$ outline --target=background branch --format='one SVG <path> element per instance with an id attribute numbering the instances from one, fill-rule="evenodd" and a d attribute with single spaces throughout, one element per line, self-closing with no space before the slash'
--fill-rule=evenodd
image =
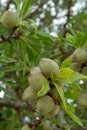
<path id="1" fill-rule="evenodd" d="M 10 107 L 14 109 L 25 109 L 32 110 L 32 106 L 29 102 L 19 101 L 15 101 L 9 100 L 11 101 L 5 101 L 0 99 L 0 107 L 6 106 L 4 107 Z"/>
<path id="2" fill-rule="evenodd" d="M 67 17 L 67 18 L 66 22 L 63 26 L 62 36 L 65 37 L 66 33 L 70 31 L 67 29 L 67 25 L 70 19 L 71 15 L 71 10 L 72 4 L 72 0 L 70 0 L 68 3 L 68 8 L 66 9 L 68 9 L 66 17 Z"/>

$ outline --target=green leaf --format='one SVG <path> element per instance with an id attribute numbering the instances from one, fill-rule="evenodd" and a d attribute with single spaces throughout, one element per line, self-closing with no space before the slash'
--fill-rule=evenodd
<path id="1" fill-rule="evenodd" d="M 0 56 L 0 62 L 6 63 L 17 62 L 16 59 L 11 58 L 2 56 Z"/>
<path id="2" fill-rule="evenodd" d="M 15 1 L 17 8 L 18 9 L 21 3 L 21 0 L 15 0 Z"/>
<path id="3" fill-rule="evenodd" d="M 65 108 L 66 113 L 72 118 L 70 119 L 72 119 L 81 126 L 82 126 L 81 120 L 76 116 L 72 110 L 71 108 L 70 110 L 70 107 L 67 103 L 67 109 Z"/>
<path id="4" fill-rule="evenodd" d="M 8 67 L 0 67 L 0 74 L 1 72 L 5 73 L 5 72 L 18 71 L 23 70 L 23 67 L 19 66 L 8 66 L 10 67 L 6 66 Z"/>
<path id="5" fill-rule="evenodd" d="M 30 7 L 32 0 L 24 0 L 22 4 L 21 12 L 20 16 L 21 14 L 22 18 L 26 16 L 29 12 L 31 10 Z"/>
<path id="6" fill-rule="evenodd" d="M 20 5 L 21 1 L 22 0 L 15 0 L 16 5 Z"/>
<path id="7" fill-rule="evenodd" d="M 75 46 L 76 42 L 75 37 L 72 36 L 74 35 L 72 35 L 68 33 L 67 32 L 65 41 L 71 46 Z"/>
<path id="8" fill-rule="evenodd" d="M 38 93 L 38 96 L 42 96 L 46 94 L 50 89 L 50 86 L 47 80 L 43 80 L 42 83 L 42 87 Z"/>
<path id="9" fill-rule="evenodd" d="M 82 47 L 87 43 L 87 39 L 86 38 L 87 34 L 77 30 L 73 32 L 76 32 L 72 34 L 74 35 L 68 33 L 66 34 L 66 38 L 65 39 L 66 43 L 67 43 L 71 46 L 73 46 L 77 48 Z"/>
<path id="10" fill-rule="evenodd" d="M 68 58 L 64 60 L 61 65 L 61 68 L 68 67 L 70 67 L 72 62 L 71 58 Z"/>
<path id="11" fill-rule="evenodd" d="M 69 89 L 71 90 L 66 91 L 64 94 L 66 98 L 75 100 L 80 96 L 81 92 L 77 90 L 73 89 Z"/>
<path id="12" fill-rule="evenodd" d="M 75 71 L 71 78 L 63 80 L 61 81 L 66 84 L 71 84 L 76 81 L 79 80 L 83 79 L 87 80 L 87 76 L 84 75 L 80 73 L 76 72 Z"/>
<path id="13" fill-rule="evenodd" d="M 66 101 L 62 87 L 55 83 L 54 84 L 57 89 L 59 94 L 62 101 L 62 102 L 64 109 L 69 116 L 77 123 L 81 126 L 82 126 L 82 124 L 79 118 L 73 113 L 72 109 L 70 109 L 70 107 L 66 102 Z"/>
<path id="14" fill-rule="evenodd" d="M 15 1 L 17 8 L 18 16 L 20 12 L 21 0 L 15 0 Z"/>
<path id="15" fill-rule="evenodd" d="M 72 77 L 74 73 L 70 68 L 67 67 L 65 68 L 60 69 L 60 72 L 58 74 L 58 78 L 63 79 L 70 79 Z"/>
<path id="16" fill-rule="evenodd" d="M 81 90 L 81 88 L 79 84 L 77 83 L 73 83 L 69 85 L 70 87 L 77 90 Z"/>
<path id="17" fill-rule="evenodd" d="M 74 109 L 73 104 L 67 103 L 68 109 L 70 109 L 75 115 L 75 107 Z"/>
<path id="18" fill-rule="evenodd" d="M 39 37 L 44 43 L 45 45 L 46 43 L 46 46 L 51 45 L 51 46 L 54 45 L 55 40 L 56 42 L 56 37 L 53 36 L 45 32 L 38 31 L 37 34 Z M 49 44 L 47 44 L 47 43 L 48 43 Z"/>
<path id="19" fill-rule="evenodd" d="M 87 41 L 86 37 L 87 35 L 85 37 L 85 33 L 84 33 L 80 31 L 77 31 L 76 29 L 76 40 L 77 48 L 82 47 Z"/>
<path id="20" fill-rule="evenodd" d="M 67 107 L 66 104 L 66 100 L 64 94 L 63 88 L 61 86 L 54 82 L 54 84 L 59 94 L 63 104 L 65 108 Z"/>

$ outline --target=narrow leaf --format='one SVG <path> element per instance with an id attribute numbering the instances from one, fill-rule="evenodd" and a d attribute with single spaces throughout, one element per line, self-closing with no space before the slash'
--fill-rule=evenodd
<path id="1" fill-rule="evenodd" d="M 61 65 L 61 68 L 68 67 L 70 67 L 72 62 L 71 58 L 68 58 L 64 60 Z"/>
<path id="2" fill-rule="evenodd" d="M 62 81 L 64 82 L 62 83 L 71 84 L 76 81 L 79 80 L 83 79 L 87 80 L 87 76 L 84 75 L 80 73 L 76 72 L 75 71 L 73 75 L 70 79 L 66 79 Z"/>
<path id="3" fill-rule="evenodd" d="M 23 70 L 23 68 L 18 66 L 11 66 L 7 67 L 0 67 L 0 73 L 3 72 L 4 73 L 5 72 L 18 71 Z"/>
<path id="4" fill-rule="evenodd" d="M 22 5 L 21 12 L 22 10 L 21 15 L 23 17 L 28 14 L 28 12 L 30 9 L 30 7 L 32 0 L 25 0 Z"/>
<path id="5" fill-rule="evenodd" d="M 66 98 L 75 100 L 80 96 L 81 92 L 77 90 L 73 89 L 75 90 L 71 89 L 65 92 L 65 96 Z"/>
<path id="6" fill-rule="evenodd" d="M 38 93 L 38 96 L 42 96 L 46 94 L 50 89 L 50 87 L 48 82 L 49 81 L 43 80 L 42 84 L 42 88 L 41 89 Z"/>
<path id="7" fill-rule="evenodd" d="M 59 85 L 55 83 L 54 84 L 59 94 L 63 104 L 65 108 L 67 107 L 66 104 L 66 100 L 64 96 L 64 92 L 62 87 Z"/>
<path id="8" fill-rule="evenodd" d="M 60 72 L 58 74 L 58 78 L 63 79 L 70 79 L 72 77 L 74 73 L 70 68 L 67 67 L 65 68 L 60 69 Z"/>
<path id="9" fill-rule="evenodd" d="M 67 108 L 69 109 L 65 109 L 66 113 L 77 123 L 81 126 L 82 126 L 81 120 L 75 115 L 68 105 L 67 103 Z"/>

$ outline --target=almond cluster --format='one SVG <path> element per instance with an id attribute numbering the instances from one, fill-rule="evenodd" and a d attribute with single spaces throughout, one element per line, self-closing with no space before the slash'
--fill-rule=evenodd
<path id="1" fill-rule="evenodd" d="M 86 64 L 87 60 L 87 54 L 86 50 L 82 48 L 78 48 L 78 50 L 77 48 L 71 56 L 70 56 L 72 60 L 72 62 L 71 69 L 75 71 L 80 72 L 85 75 L 87 75 L 87 68 Z"/>
<path id="2" fill-rule="evenodd" d="M 34 67 L 31 71 L 29 75 L 29 87 L 27 88 L 26 89 L 23 94 L 23 97 L 22 97 L 24 101 L 28 101 L 32 103 L 33 104 L 35 104 L 36 109 L 39 113 L 43 115 L 54 116 L 58 114 L 60 106 L 57 101 L 58 101 L 58 97 L 59 97 L 58 93 L 56 89 L 51 83 L 51 79 L 52 75 L 56 77 L 59 72 L 59 68 L 58 64 L 54 61 L 48 58 L 42 58 L 39 63 L 39 66 Z M 50 90 L 44 95 L 39 97 L 38 94 L 38 93 L 41 89 L 43 84 L 43 80 L 44 82 L 45 80 L 50 87 Z"/>

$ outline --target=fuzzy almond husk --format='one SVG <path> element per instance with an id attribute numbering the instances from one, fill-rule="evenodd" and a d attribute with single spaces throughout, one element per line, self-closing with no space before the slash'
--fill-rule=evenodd
<path id="1" fill-rule="evenodd" d="M 46 114 L 52 111 L 53 111 L 53 110 L 55 106 L 55 104 L 53 100 L 50 96 L 44 95 L 46 96 L 44 96 L 37 100 L 37 102 L 36 107 L 39 112 L 43 114 Z"/>
<path id="2" fill-rule="evenodd" d="M 41 70 L 41 71 L 45 76 L 50 77 L 52 75 L 50 74 L 57 75 L 59 71 L 59 67 L 57 63 L 54 61 L 48 58 L 41 58 L 40 63 L 39 61 L 39 66 Z"/>
<path id="3" fill-rule="evenodd" d="M 74 71 L 79 72 L 81 68 L 81 65 L 79 63 L 75 62 L 71 64 L 71 69 Z"/>
<path id="4" fill-rule="evenodd" d="M 12 28 L 17 25 L 18 21 L 19 17 L 18 19 L 18 14 L 10 11 L 6 11 L 1 17 L 1 21 L 4 26 L 8 28 Z"/>
<path id="5" fill-rule="evenodd" d="M 83 107 L 86 108 L 87 108 L 87 92 L 83 92 L 78 99 L 78 104 Z"/>
<path id="6" fill-rule="evenodd" d="M 27 124 L 23 126 L 21 130 L 32 130 L 32 128 L 30 128 Z"/>
<path id="7" fill-rule="evenodd" d="M 74 61 L 79 62 L 77 63 L 82 64 L 86 62 L 87 60 L 87 54 L 86 50 L 82 48 L 79 48 L 75 50 L 73 54 L 73 57 Z"/>
<path id="8" fill-rule="evenodd" d="M 82 67 L 81 73 L 87 76 L 87 66 L 83 68 Z"/>
<path id="9" fill-rule="evenodd" d="M 33 74 L 41 72 L 40 67 L 38 66 L 36 66 L 32 68 L 31 73 Z"/>
<path id="10" fill-rule="evenodd" d="M 54 130 L 55 128 L 54 124 L 52 124 L 54 123 L 49 120 L 46 120 L 42 122 L 43 128 L 43 130 Z"/>
<path id="11" fill-rule="evenodd" d="M 59 113 L 60 107 L 60 105 L 55 105 L 54 109 L 52 110 L 54 111 L 49 112 L 50 117 L 51 116 L 55 116 Z"/>
<path id="12" fill-rule="evenodd" d="M 32 88 L 35 92 L 37 92 L 42 88 L 43 82 L 43 81 L 47 81 L 49 85 L 49 83 L 48 80 L 46 78 L 42 73 L 37 71 L 38 72 L 34 72 L 30 73 L 29 78 L 29 83 Z"/>
<path id="13" fill-rule="evenodd" d="M 30 87 L 32 86 L 30 86 L 27 88 L 26 89 L 23 94 L 22 98 L 24 101 L 28 101 L 32 102 L 37 100 L 38 97 L 36 92 Z"/>

